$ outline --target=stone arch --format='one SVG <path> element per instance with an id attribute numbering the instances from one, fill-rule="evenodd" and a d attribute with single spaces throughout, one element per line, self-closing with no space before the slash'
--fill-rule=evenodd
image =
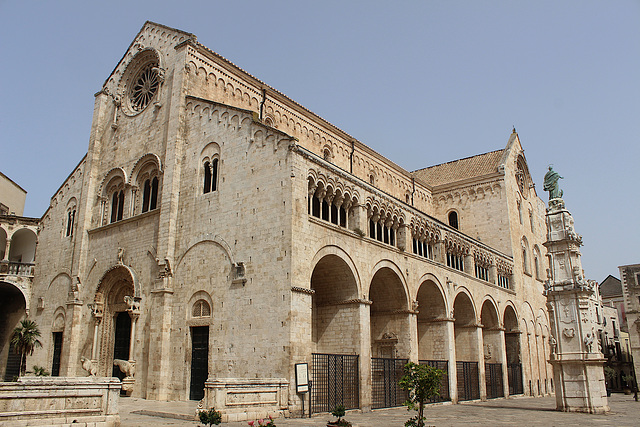
<path id="1" fill-rule="evenodd" d="M 131 267 L 123 264 L 118 263 L 106 270 L 99 282 L 96 291 L 104 293 L 109 291 L 114 284 L 116 280 L 121 279 L 130 282 L 134 292 L 134 297 L 141 297 L 141 290 L 137 275 Z"/>
<path id="2" fill-rule="evenodd" d="M 98 283 L 92 307 L 96 310 L 94 314 L 94 327 L 98 328 L 98 342 L 94 342 L 92 354 L 97 354 L 98 361 L 97 374 L 103 376 L 117 376 L 122 380 L 126 374 L 118 367 L 114 367 L 114 358 L 132 362 L 136 358 L 135 351 L 130 340 L 131 334 L 135 334 L 135 311 L 139 314 L 140 294 L 140 289 L 136 275 L 130 267 L 122 264 L 116 264 L 107 270 Z M 128 301 L 137 300 L 138 309 L 134 311 Z"/>
<path id="3" fill-rule="evenodd" d="M 187 322 L 189 326 L 205 326 L 210 324 L 213 318 L 214 307 L 213 300 L 210 294 L 202 289 L 198 291 L 194 292 L 188 301 L 185 312 Z"/>
<path id="4" fill-rule="evenodd" d="M 457 292 L 453 301 L 454 334 L 455 346 L 455 351 L 458 371 L 462 368 L 465 375 L 458 375 L 457 380 L 458 397 L 459 401 L 475 399 L 480 398 L 479 385 L 480 377 L 479 373 L 480 371 L 479 362 L 481 358 L 479 351 L 478 325 L 474 302 L 471 294 L 467 289 L 463 288 Z"/>
<path id="5" fill-rule="evenodd" d="M 11 334 L 13 330 L 22 317 L 27 314 L 29 300 L 25 289 L 12 281 L 4 279 L 0 281 L 0 354 L 6 357 L 4 350 L 5 346 L 8 348 Z"/>
<path id="6" fill-rule="evenodd" d="M 448 360 L 448 349 L 451 344 L 449 341 L 448 328 L 449 311 L 446 297 L 446 293 L 436 277 L 430 274 L 426 274 L 420 280 L 420 285 L 417 292 L 416 299 L 418 306 L 417 322 L 418 336 L 418 360 Z"/>
<path id="7" fill-rule="evenodd" d="M 372 348 L 372 356 L 387 358 L 410 358 L 410 335 L 412 315 L 409 309 L 409 297 L 404 278 L 400 269 L 394 264 L 387 260 L 383 260 L 374 267 L 368 293 L 369 299 L 372 303 L 370 310 L 370 324 Z"/>
<path id="8" fill-rule="evenodd" d="M 139 174 L 144 171 L 147 167 L 151 167 L 157 169 L 160 174 L 162 171 L 162 164 L 161 160 L 157 154 L 153 153 L 147 153 L 138 159 L 134 165 L 131 172 L 130 177 L 130 184 L 135 184 L 138 180 Z"/>
<path id="9" fill-rule="evenodd" d="M 501 350 L 502 348 L 501 324 L 496 304 L 492 298 L 486 297 L 481 307 L 481 322 L 482 326 L 484 359 L 485 363 L 503 363 Z"/>
<path id="10" fill-rule="evenodd" d="M 9 250 L 9 261 L 21 263 L 33 263 L 35 260 L 35 256 L 37 241 L 37 236 L 33 229 L 26 228 L 21 228 L 13 232 L 11 236 L 11 244 Z"/>
<path id="11" fill-rule="evenodd" d="M 189 243 L 187 248 L 183 254 L 179 256 L 175 266 L 176 271 L 181 265 L 183 260 L 187 255 L 196 245 L 207 242 L 213 243 L 222 249 L 229 261 L 230 267 L 242 270 L 242 262 L 237 262 L 234 256 L 233 250 L 227 242 L 223 238 L 216 234 L 207 233 L 205 234 L 201 234 L 193 238 Z"/>
<path id="12" fill-rule="evenodd" d="M 66 322 L 66 311 L 64 307 L 58 306 L 54 311 L 52 316 L 51 327 L 51 332 L 63 332 L 65 328 Z"/>
<path id="13" fill-rule="evenodd" d="M 335 256 L 341 259 L 346 265 L 353 276 L 357 290 L 356 295 L 352 298 L 366 298 L 362 290 L 361 279 L 357 269 L 353 260 L 348 253 L 338 246 L 327 244 L 317 251 L 311 262 L 311 266 L 316 266 L 322 258 L 324 258 L 329 255 Z M 313 269 L 310 269 L 309 275 L 307 278 L 307 283 L 310 283 L 313 275 Z"/>
<path id="14" fill-rule="evenodd" d="M 310 288 L 313 292 L 311 316 L 312 332 L 312 344 L 316 353 L 345 353 L 358 354 L 361 341 L 359 311 L 359 305 L 363 303 L 359 297 L 359 288 L 356 270 L 352 266 L 351 260 L 337 247 L 325 247 L 316 254 L 311 266 Z"/>
<path id="15" fill-rule="evenodd" d="M 107 191 L 112 182 L 114 182 L 119 179 L 121 180 L 123 184 L 129 182 L 126 173 L 123 168 L 117 167 L 110 170 L 104 177 L 99 187 L 98 193 L 100 197 L 104 198 L 108 196 Z"/>
<path id="16" fill-rule="evenodd" d="M 0 227 L 0 260 L 5 259 L 7 254 L 5 254 L 8 235 L 7 231 L 5 229 L 1 224 Z"/>

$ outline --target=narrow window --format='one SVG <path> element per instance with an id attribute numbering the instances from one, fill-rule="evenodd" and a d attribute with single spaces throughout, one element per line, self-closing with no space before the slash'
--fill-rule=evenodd
<path id="1" fill-rule="evenodd" d="M 456 229 L 458 229 L 458 217 L 457 212 L 454 211 L 450 212 L 450 213 L 448 218 L 450 226 Z"/>
<path id="2" fill-rule="evenodd" d="M 340 216 L 340 220 L 339 225 L 342 227 L 346 227 L 346 214 L 347 216 L 346 210 L 345 208 L 341 206 L 339 210 Z"/>
<path id="3" fill-rule="evenodd" d="M 211 191 L 217 191 L 217 185 L 218 165 L 218 160 L 217 158 L 212 161 L 211 174 Z"/>
<path id="4" fill-rule="evenodd" d="M 330 212 L 329 206 L 326 200 L 322 200 L 322 219 L 328 221 L 329 219 L 329 210 Z"/>
<path id="5" fill-rule="evenodd" d="M 118 195 L 118 203 L 117 220 L 119 221 L 123 219 L 124 203 L 124 192 L 121 190 Z"/>
<path id="6" fill-rule="evenodd" d="M 151 193 L 150 206 L 150 210 L 156 209 L 157 208 L 158 188 L 158 178 L 154 177 L 151 182 Z"/>
<path id="7" fill-rule="evenodd" d="M 204 163 L 204 186 L 203 193 L 209 193 L 211 188 L 211 178 L 212 180 L 211 171 L 211 166 L 209 162 L 208 161 Z"/>
<path id="8" fill-rule="evenodd" d="M 390 245 L 395 246 L 395 233 L 393 228 L 391 228 L 389 229 L 390 237 Z"/>
<path id="9" fill-rule="evenodd" d="M 118 193 L 114 192 L 112 199 L 111 214 L 110 222 L 112 223 L 117 221 L 118 207 Z"/>
<path id="10" fill-rule="evenodd" d="M 378 241 L 383 241 L 382 225 L 378 222 L 377 224 L 376 222 L 376 237 Z"/>
<path id="11" fill-rule="evenodd" d="M 314 195 L 312 198 L 312 215 L 315 217 L 320 218 L 320 205 L 321 207 L 320 201 L 318 197 Z"/>
<path id="12" fill-rule="evenodd" d="M 371 238 L 375 238 L 375 231 L 376 229 L 374 221 L 371 218 L 369 221 L 369 237 Z"/>
<path id="13" fill-rule="evenodd" d="M 75 209 L 71 209 L 73 210 L 68 211 L 68 216 L 66 232 L 66 236 L 72 236 L 73 232 L 74 225 L 75 219 L 75 213 L 76 213 Z"/>
<path id="14" fill-rule="evenodd" d="M 534 232 L 534 220 L 532 211 L 529 211 L 529 216 L 530 226 L 531 232 Z"/>
<path id="15" fill-rule="evenodd" d="M 150 198 L 151 188 L 150 180 L 146 179 L 144 183 L 143 188 L 143 194 L 142 213 L 146 213 L 149 209 Z"/>
<path id="16" fill-rule="evenodd" d="M 333 204 L 331 204 L 331 215 L 330 222 L 337 225 L 338 223 L 338 207 Z"/>

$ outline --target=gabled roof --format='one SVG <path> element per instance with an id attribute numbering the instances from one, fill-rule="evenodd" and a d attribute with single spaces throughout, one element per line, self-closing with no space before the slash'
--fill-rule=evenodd
<path id="1" fill-rule="evenodd" d="M 602 281 L 599 286 L 601 297 L 606 298 L 617 297 L 623 295 L 622 288 L 621 280 L 611 275 L 610 275 Z"/>
<path id="2" fill-rule="evenodd" d="M 502 162 L 503 155 L 505 150 L 501 149 L 483 154 L 473 156 L 441 164 L 411 172 L 414 177 L 434 187 L 477 177 L 497 173 L 499 166 Z"/>

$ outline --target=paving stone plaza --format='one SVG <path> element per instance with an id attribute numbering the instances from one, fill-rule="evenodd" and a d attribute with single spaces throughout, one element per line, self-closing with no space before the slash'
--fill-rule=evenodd
<path id="1" fill-rule="evenodd" d="M 519 397 L 486 401 L 472 401 L 456 405 L 446 404 L 429 405 L 425 410 L 427 425 L 440 426 L 467 426 L 471 425 L 492 426 L 614 426 L 619 427 L 640 425 L 640 403 L 634 400 L 633 395 L 613 394 L 608 400 L 612 411 L 605 415 L 596 415 L 579 413 L 559 412 L 555 410 L 555 400 L 553 396 L 535 398 Z M 196 402 L 168 402 L 150 401 L 133 398 L 120 398 L 120 410 L 122 426 L 151 426 L 158 427 L 171 426 L 202 425 L 194 421 L 190 422 L 190 416 L 196 408 Z M 349 411 L 345 417 L 355 427 L 370 427 L 403 426 L 405 421 L 413 415 L 403 407 L 378 410 L 365 413 L 358 411 Z M 326 413 L 303 419 L 277 419 L 275 424 L 279 427 L 325 426 L 332 417 Z M 221 426 L 238 427 L 247 425 L 246 421 L 220 424 Z"/>

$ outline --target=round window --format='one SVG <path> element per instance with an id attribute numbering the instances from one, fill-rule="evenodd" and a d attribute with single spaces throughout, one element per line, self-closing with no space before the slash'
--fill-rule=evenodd
<path id="1" fill-rule="evenodd" d="M 157 65 L 152 63 L 153 64 L 148 64 L 140 71 L 130 87 L 129 98 L 130 106 L 134 113 L 140 112 L 146 108 L 157 92 L 160 84 L 158 76 L 158 70 Z"/>

